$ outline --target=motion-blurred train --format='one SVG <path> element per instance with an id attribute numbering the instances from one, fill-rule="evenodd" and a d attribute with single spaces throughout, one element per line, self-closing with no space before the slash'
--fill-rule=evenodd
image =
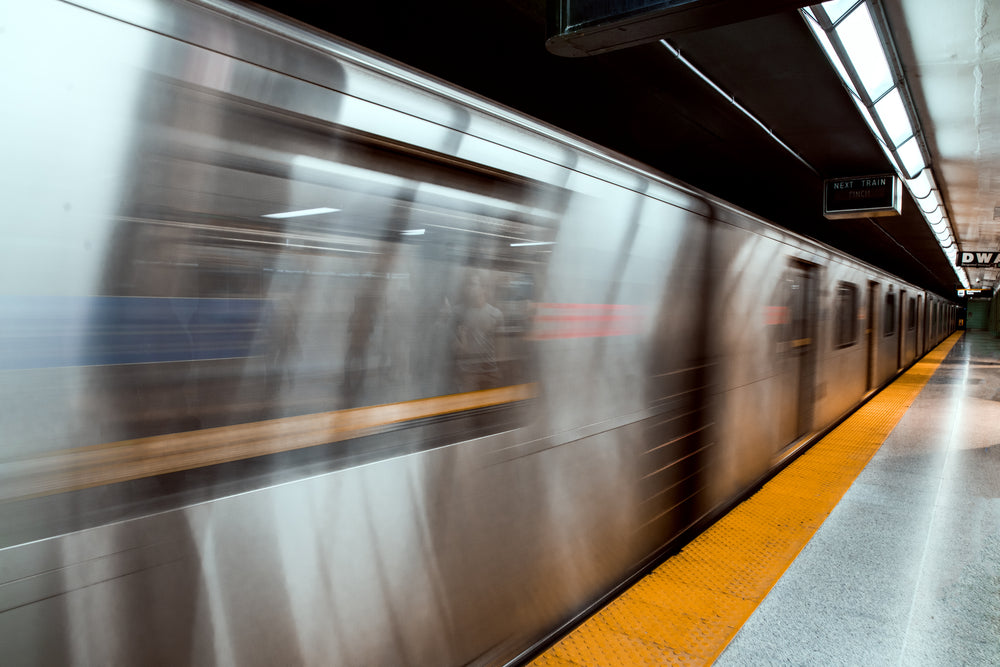
<path id="1" fill-rule="evenodd" d="M 0 7 L 0 59 L 4 64 L 3 238 L 0 261 L 0 635 L 4 664 L 231 664 L 454 665 L 512 663 L 725 509 L 956 327 L 954 305 L 941 298 L 570 135 L 304 26 L 224 0 L 39 0 Z"/>

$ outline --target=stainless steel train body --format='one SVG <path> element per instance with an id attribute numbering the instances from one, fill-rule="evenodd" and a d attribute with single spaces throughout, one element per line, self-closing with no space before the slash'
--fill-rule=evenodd
<path id="1" fill-rule="evenodd" d="M 224 1 L 39 1 L 0 8 L 4 70 L 4 242 L 0 251 L 0 480 L 0 637 L 4 664 L 260 664 L 431 665 L 509 662 L 649 563 L 690 527 L 701 525 L 954 328 L 954 309 L 945 300 L 549 127 L 302 26 Z"/>

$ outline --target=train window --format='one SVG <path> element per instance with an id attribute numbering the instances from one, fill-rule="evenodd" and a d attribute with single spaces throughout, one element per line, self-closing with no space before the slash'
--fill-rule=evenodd
<path id="1" fill-rule="evenodd" d="M 76 356 L 62 355 L 57 337 L 34 367 L 66 369 L 88 389 L 79 409 L 94 426 L 72 436 L 73 446 L 93 446 L 109 452 L 104 477 L 141 496 L 149 489 L 169 488 L 179 504 L 207 489 L 248 489 L 320 470 L 331 470 L 510 430 L 525 423 L 537 388 L 530 327 L 566 193 L 557 187 L 415 147 L 393 144 L 343 128 L 165 81 L 151 88 L 149 130 L 138 140 L 130 183 L 109 234 L 107 257 L 93 266 L 101 287 L 95 296 L 53 301 L 49 311 L 73 305 Z M 275 438 L 276 422 L 300 436 Z M 55 481 L 49 488 L 69 492 L 73 485 Z"/>
<path id="2" fill-rule="evenodd" d="M 774 303 L 778 304 L 770 310 L 769 318 L 775 326 L 776 342 L 781 343 L 789 343 L 790 347 L 781 349 L 788 349 L 795 350 L 810 342 L 807 314 L 810 307 L 808 300 L 808 291 L 801 276 L 801 270 L 788 269 L 777 287 Z"/>
<path id="3" fill-rule="evenodd" d="M 909 298 L 907 326 L 908 330 L 912 330 L 916 328 L 916 298 Z"/>
<path id="4" fill-rule="evenodd" d="M 885 298 L 883 314 L 883 336 L 893 336 L 896 331 L 896 297 L 894 293 L 888 293 Z"/>
<path id="5" fill-rule="evenodd" d="M 857 313 L 858 289 L 856 285 L 842 282 L 837 285 L 835 312 L 835 347 L 840 348 L 847 347 L 855 344 L 858 338 Z"/>

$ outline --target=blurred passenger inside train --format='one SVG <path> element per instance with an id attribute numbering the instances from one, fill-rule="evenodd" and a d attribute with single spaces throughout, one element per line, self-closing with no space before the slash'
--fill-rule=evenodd
<path id="1" fill-rule="evenodd" d="M 487 291 L 481 275 L 473 272 L 468 279 L 463 296 L 464 302 L 457 319 L 456 334 L 456 360 L 459 390 L 465 392 L 493 388 L 500 385 L 500 375 L 497 357 L 497 336 L 503 324 L 503 315 L 499 309 L 487 302 Z"/>
<path id="2" fill-rule="evenodd" d="M 348 345 L 344 368 L 342 393 L 347 406 L 355 407 L 359 404 L 361 392 L 368 368 L 369 345 L 375 329 L 376 312 L 378 299 L 370 294 L 355 295 L 353 310 L 348 323 Z"/>

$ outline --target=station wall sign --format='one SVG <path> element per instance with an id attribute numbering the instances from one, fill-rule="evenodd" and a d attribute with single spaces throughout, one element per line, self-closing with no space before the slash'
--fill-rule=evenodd
<path id="1" fill-rule="evenodd" d="M 961 267 L 967 266 L 970 267 L 993 267 L 1000 268 L 1000 252 L 986 251 L 962 251 L 958 253 L 957 265 Z"/>
<path id="2" fill-rule="evenodd" d="M 902 189 L 898 178 L 892 174 L 877 174 L 867 176 L 831 179 L 824 180 L 824 217 L 831 219 L 890 216 L 900 215 L 902 196 Z"/>
<path id="3" fill-rule="evenodd" d="M 816 0 L 709 0 L 547 0 L 548 12 L 546 48 L 555 55 L 571 57 L 588 56 L 655 41 L 675 33 L 688 32 L 740 22 L 787 10 L 815 4 Z"/>

